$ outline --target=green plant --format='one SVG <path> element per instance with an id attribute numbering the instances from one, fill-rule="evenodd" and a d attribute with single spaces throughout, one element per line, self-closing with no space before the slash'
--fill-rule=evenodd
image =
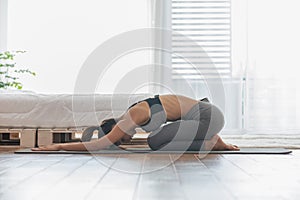
<path id="1" fill-rule="evenodd" d="M 15 51 L 11 52 L 8 51 L 4 52 L 0 52 L 0 89 L 7 89 L 11 87 L 16 88 L 20 90 L 22 89 L 23 85 L 20 81 L 20 74 L 28 74 L 34 76 L 36 75 L 36 73 L 31 71 L 28 69 L 19 69 L 14 61 L 16 56 L 19 54 L 22 54 L 26 52 L 24 51 Z"/>

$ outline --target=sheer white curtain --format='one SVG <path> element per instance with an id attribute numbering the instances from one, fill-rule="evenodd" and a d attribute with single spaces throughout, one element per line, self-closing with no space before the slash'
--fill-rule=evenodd
<path id="1" fill-rule="evenodd" d="M 300 20 L 299 5 L 299 1 L 295 0 L 247 0 L 247 40 L 248 60 L 246 68 L 246 76 L 247 80 L 246 87 L 246 122 L 245 127 L 249 130 L 259 131 L 274 133 L 297 133 L 300 128 L 300 103 L 299 76 L 300 62 L 299 58 L 300 34 L 299 24 Z"/>
<path id="2" fill-rule="evenodd" d="M 21 65 L 27 67 L 38 73 L 36 77 L 23 79 L 25 90 L 31 90 L 41 93 L 72 93 L 74 90 L 74 86 L 76 78 L 82 65 L 92 51 L 97 47 L 107 40 L 119 34 L 136 29 L 149 27 L 151 22 L 150 4 L 150 0 L 112 0 L 108 1 L 90 0 L 28 0 L 24 1 L 16 0 L 8 0 L 8 50 L 24 50 L 28 52 L 23 55 L 19 56 L 17 62 Z M 133 52 L 113 62 L 107 76 L 102 78 L 107 84 L 100 86 L 95 92 L 111 93 L 118 82 L 123 76 L 135 67 L 145 65 L 150 63 L 150 52 L 137 51 L 139 52 Z"/>

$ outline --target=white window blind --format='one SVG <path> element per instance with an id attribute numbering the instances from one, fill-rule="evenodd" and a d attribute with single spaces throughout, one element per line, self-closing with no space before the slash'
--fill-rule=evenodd
<path id="1" fill-rule="evenodd" d="M 226 78 L 230 78 L 232 73 L 231 66 L 231 0 L 195 0 L 191 1 L 185 0 L 172 0 L 172 19 L 171 23 L 173 32 L 172 39 L 172 50 L 173 54 L 172 59 L 172 79 L 175 80 L 181 79 L 194 80 L 200 80 L 204 78 L 214 78 L 219 77 Z M 186 59 L 193 62 L 195 64 L 197 64 L 198 70 L 195 70 L 195 67 L 188 63 Z"/>

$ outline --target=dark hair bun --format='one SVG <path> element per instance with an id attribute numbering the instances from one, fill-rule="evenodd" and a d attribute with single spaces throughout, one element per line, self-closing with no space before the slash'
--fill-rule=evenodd
<path id="1" fill-rule="evenodd" d="M 115 119 L 111 118 L 111 119 L 104 120 L 100 127 L 105 135 L 109 133 L 112 129 L 115 124 L 116 126 L 116 122 Z"/>

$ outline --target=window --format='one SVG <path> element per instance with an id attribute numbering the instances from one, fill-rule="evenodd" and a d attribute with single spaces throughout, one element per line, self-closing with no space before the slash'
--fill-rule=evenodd
<path id="1" fill-rule="evenodd" d="M 171 59 L 172 73 L 170 73 L 173 89 L 179 93 L 198 98 L 207 97 L 221 108 L 225 114 L 226 118 L 226 129 L 242 129 L 242 95 L 241 90 L 242 84 L 240 78 L 233 78 L 232 61 L 232 19 L 231 0 L 171 0 L 171 8 L 170 27 L 173 32 L 171 44 L 173 53 Z"/>
<path id="2" fill-rule="evenodd" d="M 169 26 L 164 26 L 174 31 L 171 42 L 173 54 L 170 59 L 171 73 L 165 73 L 162 79 L 171 80 L 172 90 L 182 94 L 199 97 L 209 96 L 212 91 L 207 88 L 206 82 L 212 79 L 219 73 L 222 79 L 225 95 L 225 106 L 220 108 L 225 112 L 227 130 L 235 129 L 239 131 L 258 133 L 297 133 L 300 128 L 299 124 L 300 108 L 299 99 L 300 99 L 298 71 L 300 63 L 297 54 L 297 49 L 300 44 L 298 24 L 300 17 L 297 0 L 280 1 L 264 0 L 170 0 L 169 10 L 171 10 L 171 14 L 164 17 L 170 20 Z M 200 75 L 184 58 L 192 59 L 201 69 Z M 217 71 L 212 71 L 206 65 L 210 62 L 214 63 Z M 189 90 L 183 82 L 188 81 L 193 91 Z M 181 59 L 176 53 L 184 55 Z M 205 51 L 210 60 L 205 60 L 206 56 Z M 195 43 L 191 43 L 188 39 L 192 39 Z M 214 100 L 216 105 L 220 103 Z"/>

